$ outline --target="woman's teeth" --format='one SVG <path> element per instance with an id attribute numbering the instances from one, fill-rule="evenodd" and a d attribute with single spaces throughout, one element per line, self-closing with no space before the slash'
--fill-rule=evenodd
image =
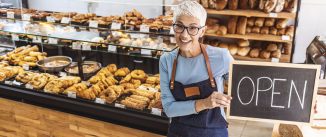
<path id="1" fill-rule="evenodd" d="M 181 38 L 181 42 L 186 43 L 190 42 L 190 40 L 182 40 Z"/>

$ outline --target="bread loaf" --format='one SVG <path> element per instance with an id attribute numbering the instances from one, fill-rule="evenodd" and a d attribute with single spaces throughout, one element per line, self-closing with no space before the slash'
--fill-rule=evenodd
<path id="1" fill-rule="evenodd" d="M 249 9 L 249 0 L 239 0 L 239 5 L 240 9 Z"/>
<path id="2" fill-rule="evenodd" d="M 208 4 L 209 2 L 208 1 L 210 0 L 201 0 L 201 5 L 205 8 L 209 8 Z"/>
<path id="3" fill-rule="evenodd" d="M 271 52 L 264 50 L 262 51 L 261 51 L 259 56 L 261 57 L 259 58 L 268 59 L 269 59 L 271 54 Z"/>
<path id="4" fill-rule="evenodd" d="M 265 21 L 264 26 L 269 27 L 270 27 L 274 26 L 275 22 L 275 19 L 273 18 L 266 18 Z"/>
<path id="5" fill-rule="evenodd" d="M 294 32 L 294 26 L 290 26 L 288 27 L 287 28 L 285 34 L 286 35 L 291 36 L 289 37 L 293 38 Z"/>
<path id="6" fill-rule="evenodd" d="M 278 48 L 277 44 L 271 43 L 270 45 L 269 43 L 266 49 L 268 51 L 272 52 L 277 50 Z"/>
<path id="7" fill-rule="evenodd" d="M 269 13 L 274 10 L 274 9 L 276 6 L 278 0 L 267 0 L 265 4 L 264 11 L 265 12 Z"/>
<path id="8" fill-rule="evenodd" d="M 277 35 L 281 36 L 284 35 L 285 35 L 286 31 L 286 29 L 284 28 L 282 29 L 278 29 Z"/>
<path id="9" fill-rule="evenodd" d="M 242 56 L 247 56 L 250 50 L 250 47 L 240 47 L 238 50 L 237 55 Z"/>
<path id="10" fill-rule="evenodd" d="M 241 34 L 242 35 L 246 34 L 246 29 L 247 21 L 247 17 L 239 17 L 239 20 L 237 26 L 237 34 Z"/>
<path id="11" fill-rule="evenodd" d="M 263 34 L 267 34 L 265 35 L 269 34 L 269 28 L 267 27 L 262 27 L 260 33 Z"/>
<path id="12" fill-rule="evenodd" d="M 228 8 L 231 10 L 236 10 L 238 8 L 238 4 L 239 0 L 229 0 L 228 3 Z"/>
<path id="13" fill-rule="evenodd" d="M 230 46 L 226 43 L 220 43 L 219 46 L 220 48 L 224 48 L 228 49 L 229 47 Z"/>
<path id="14" fill-rule="evenodd" d="M 216 1 L 216 5 L 215 9 L 217 10 L 221 10 L 225 9 L 226 5 L 227 7 L 228 0 L 213 0 L 211 1 Z"/>
<path id="15" fill-rule="evenodd" d="M 239 47 L 248 47 L 250 44 L 251 43 L 247 40 L 239 40 L 238 43 Z"/>
<path id="16" fill-rule="evenodd" d="M 231 34 L 235 34 L 236 32 L 237 24 L 238 20 L 238 16 L 232 16 L 229 18 L 228 27 L 228 33 Z"/>
<path id="17" fill-rule="evenodd" d="M 274 27 L 270 27 L 269 34 L 272 35 L 277 35 L 278 30 Z"/>
<path id="18" fill-rule="evenodd" d="M 252 33 L 256 33 L 256 34 L 260 33 L 260 27 L 253 27 L 251 31 Z"/>
<path id="19" fill-rule="evenodd" d="M 277 12 L 281 12 L 284 8 L 285 0 L 277 0 L 277 3 L 275 9 L 272 11 Z"/>
<path id="20" fill-rule="evenodd" d="M 256 9 L 257 8 L 259 4 L 259 0 L 249 0 L 249 8 L 252 9 Z"/>
<path id="21" fill-rule="evenodd" d="M 218 35 L 223 35 L 227 34 L 227 27 L 225 26 L 220 26 L 216 33 Z"/>
<path id="22" fill-rule="evenodd" d="M 252 27 L 247 26 L 246 29 L 246 34 L 248 34 L 252 32 Z"/>
<path id="23" fill-rule="evenodd" d="M 255 26 L 259 27 L 263 27 L 265 19 L 266 18 L 256 18 L 255 22 Z"/>
<path id="24" fill-rule="evenodd" d="M 293 13 L 297 11 L 298 0 L 286 0 L 284 8 L 285 11 Z"/>
<path id="25" fill-rule="evenodd" d="M 286 42 L 283 46 L 284 52 L 284 54 L 289 55 L 290 55 L 292 48 L 291 49 L 291 44 L 287 43 Z"/>
<path id="26" fill-rule="evenodd" d="M 208 0 L 208 7 L 211 9 L 216 9 L 217 7 L 217 0 Z"/>
<path id="27" fill-rule="evenodd" d="M 258 58 L 259 57 L 260 49 L 256 48 L 255 48 L 251 49 L 251 50 L 249 54 L 250 57 L 253 58 Z"/>
<path id="28" fill-rule="evenodd" d="M 255 25 L 255 18 L 251 17 L 252 18 L 248 18 L 247 21 L 247 26 L 252 27 Z"/>
<path id="29" fill-rule="evenodd" d="M 235 44 L 230 44 L 229 47 L 230 54 L 233 55 L 237 54 L 238 50 L 238 46 Z"/>
<path id="30" fill-rule="evenodd" d="M 279 19 L 278 21 L 277 19 L 276 27 L 277 29 L 286 28 L 286 27 L 288 20 L 286 19 Z"/>
<path id="31" fill-rule="evenodd" d="M 271 58 L 281 58 L 281 50 L 278 49 L 278 50 L 272 52 L 271 54 Z"/>

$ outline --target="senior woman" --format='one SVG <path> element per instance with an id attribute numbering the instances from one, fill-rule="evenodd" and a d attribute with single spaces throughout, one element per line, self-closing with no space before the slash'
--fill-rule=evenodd
<path id="1" fill-rule="evenodd" d="M 160 59 L 160 67 L 161 97 L 164 110 L 168 117 L 172 118 L 168 132 L 169 137 L 228 137 L 227 124 L 223 107 L 229 106 L 231 97 L 223 94 L 223 82 L 227 77 L 229 65 L 233 60 L 233 59 L 227 49 L 224 49 L 201 44 L 198 39 L 204 35 L 206 28 L 205 24 L 207 16 L 205 9 L 198 2 L 186 0 L 174 8 L 174 21 L 173 28 L 175 33 L 176 42 L 180 49 L 162 55 Z"/>

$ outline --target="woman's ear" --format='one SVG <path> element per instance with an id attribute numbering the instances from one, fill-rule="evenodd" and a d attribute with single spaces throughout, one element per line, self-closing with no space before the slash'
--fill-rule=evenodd
<path id="1" fill-rule="evenodd" d="M 203 37 L 205 34 L 207 27 L 208 26 L 204 26 L 201 30 L 200 33 L 201 31 L 200 36 L 201 37 Z"/>

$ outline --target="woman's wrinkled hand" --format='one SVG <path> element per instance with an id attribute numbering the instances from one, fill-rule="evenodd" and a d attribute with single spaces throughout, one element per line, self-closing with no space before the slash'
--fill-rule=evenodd
<path id="1" fill-rule="evenodd" d="M 230 105 L 230 100 L 231 102 L 232 97 L 219 92 L 213 92 L 210 96 L 204 99 L 196 100 L 195 107 L 197 112 L 199 112 L 206 109 L 212 109 L 218 107 L 226 107 Z"/>

